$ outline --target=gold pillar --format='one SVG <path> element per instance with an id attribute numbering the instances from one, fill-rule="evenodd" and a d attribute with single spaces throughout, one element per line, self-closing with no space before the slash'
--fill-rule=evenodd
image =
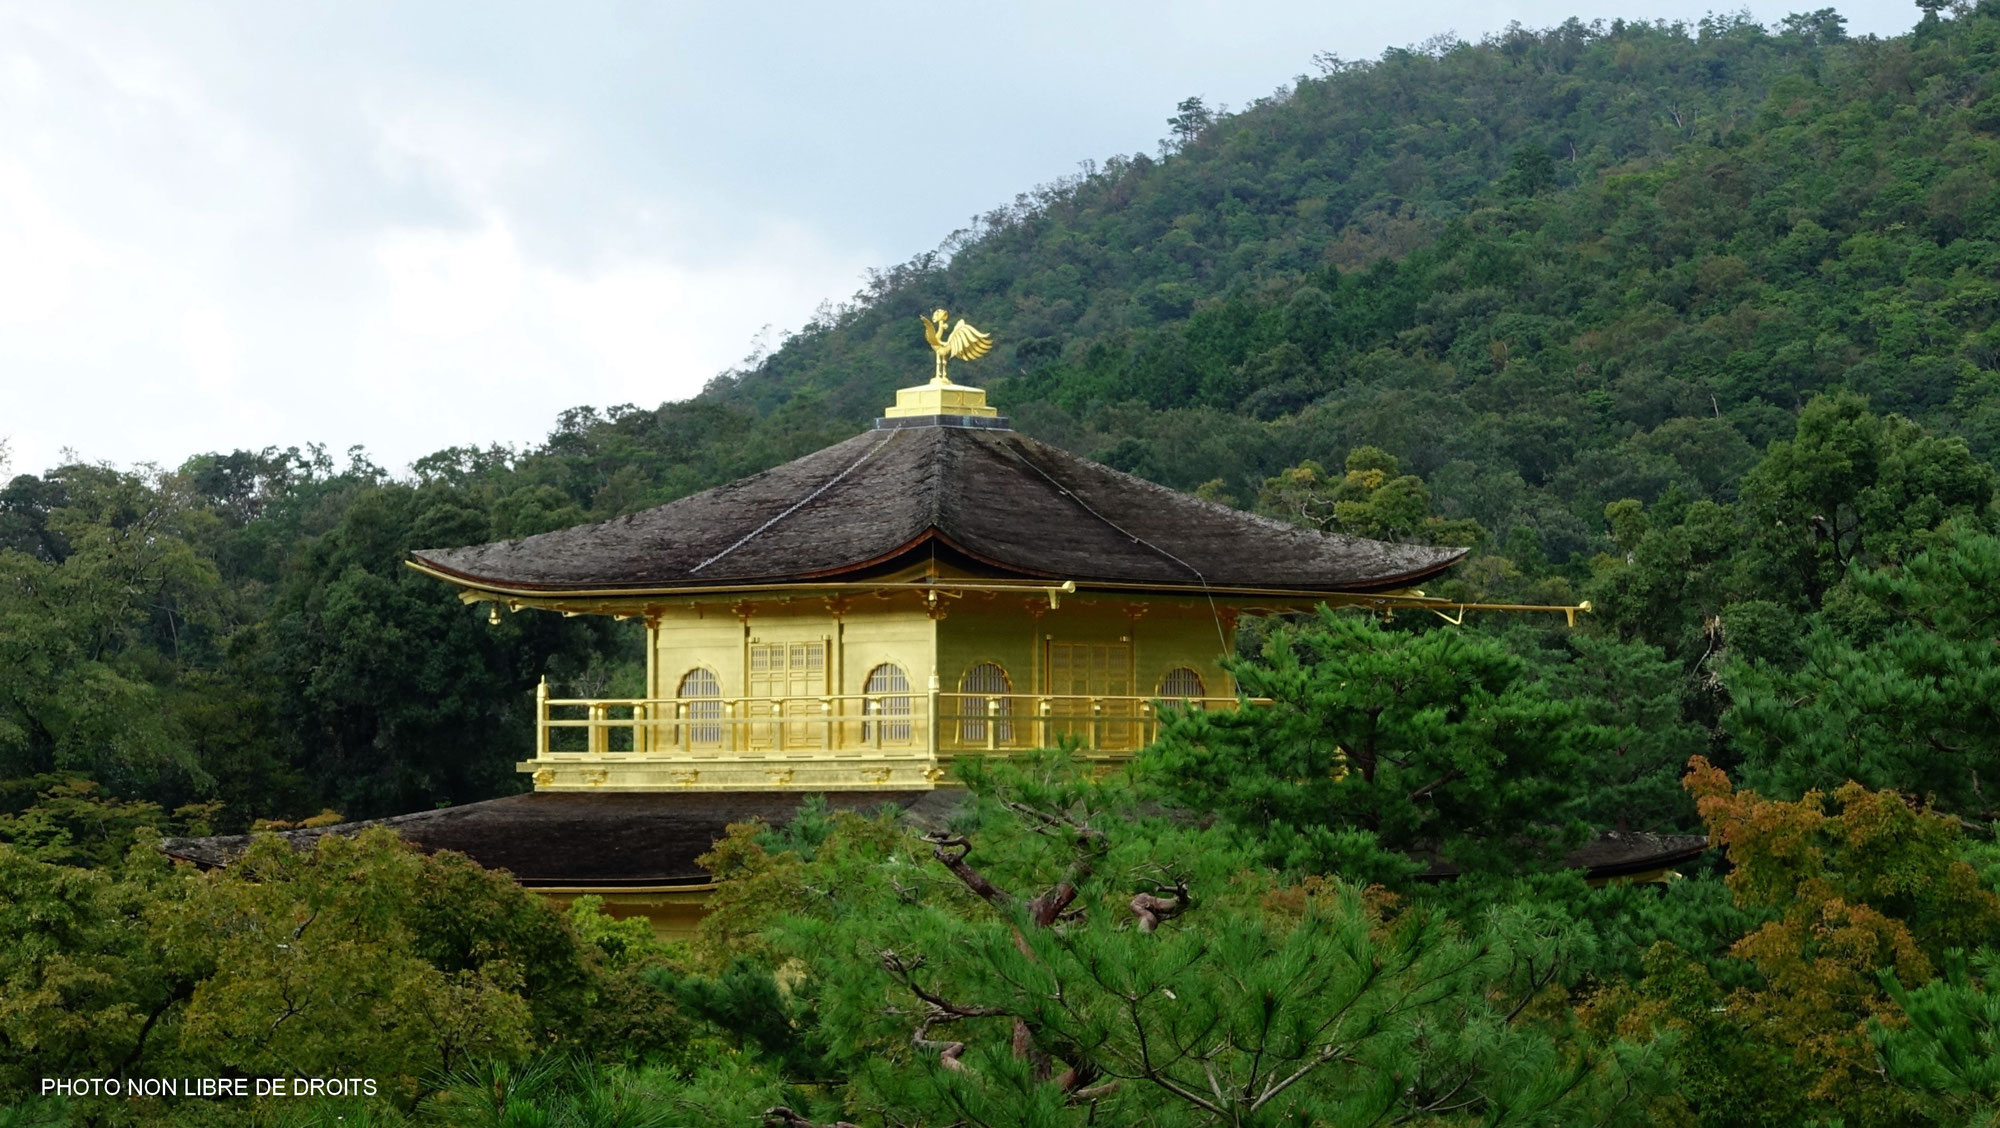
<path id="1" fill-rule="evenodd" d="M 940 695 L 940 677 L 934 668 L 929 675 L 927 687 L 928 736 L 929 752 L 934 766 L 939 753 L 939 740 L 940 726 L 939 717 Z"/>
<path id="2" fill-rule="evenodd" d="M 836 611 L 834 619 L 833 653 L 830 657 L 833 683 L 831 692 L 835 700 L 834 717 L 845 717 L 844 641 L 845 618 Z M 844 721 L 829 722 L 830 746 L 835 748 L 844 747 L 846 742 L 846 730 Z"/>
<path id="3" fill-rule="evenodd" d="M 646 638 L 645 693 L 647 703 L 637 707 L 642 715 L 639 719 L 649 722 L 636 728 L 635 751 L 654 751 L 658 743 L 656 730 L 651 722 L 655 720 L 656 707 L 652 703 L 662 697 L 659 681 L 658 657 L 659 635 L 659 619 L 650 614 L 645 620 Z"/>

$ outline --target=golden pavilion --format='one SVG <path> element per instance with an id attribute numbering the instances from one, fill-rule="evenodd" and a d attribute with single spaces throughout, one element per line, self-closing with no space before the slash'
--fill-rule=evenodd
<path id="1" fill-rule="evenodd" d="M 1399 594 L 1450 567 L 1465 551 L 1327 535 L 1217 505 L 1112 470 L 1010 429 L 978 389 L 936 381 L 905 391 L 872 430 L 769 471 L 625 518 L 511 541 L 412 554 L 413 566 L 459 587 L 466 602 L 638 619 L 646 628 L 646 693 L 641 699 L 570 699 L 539 691 L 536 757 L 519 765 L 541 791 L 925 789 L 949 780 L 955 759 L 1077 742 L 1092 756 L 1124 757 L 1153 738 L 1159 702 L 1235 708 L 1238 698 L 1218 658 L 1233 651 L 1235 626 L 1242 613 Z"/>
<path id="2" fill-rule="evenodd" d="M 298 841 L 385 824 L 425 849 L 455 849 L 559 899 L 592 893 L 672 934 L 690 929 L 712 883 L 697 861 L 732 822 L 786 822 L 811 793 L 845 809 L 895 805 L 916 821 L 943 816 L 958 761 L 1071 742 L 1106 762 L 1128 757 L 1155 737 L 1162 707 L 1245 708 L 1219 658 L 1234 651 L 1239 617 L 1335 604 L 1464 612 L 1414 587 L 1451 567 L 1465 551 L 1324 534 L 1231 509 L 1118 472 L 1012 430 L 979 389 L 950 382 L 943 360 L 982 354 L 978 331 L 943 333 L 942 310 L 925 327 L 940 364 L 931 382 L 903 389 L 870 431 L 755 476 L 610 521 L 480 546 L 414 551 L 408 561 L 494 616 L 529 609 L 639 621 L 645 629 L 645 694 L 637 698 L 573 698 L 537 687 L 535 756 L 517 765 L 534 783 L 528 793 L 386 819 L 285 832 Z M 1648 871 L 1699 851 L 1702 841 L 1612 837 L 1571 860 L 1594 877 Z M 226 864 L 247 837 L 169 840 L 167 853 L 202 865 Z"/>

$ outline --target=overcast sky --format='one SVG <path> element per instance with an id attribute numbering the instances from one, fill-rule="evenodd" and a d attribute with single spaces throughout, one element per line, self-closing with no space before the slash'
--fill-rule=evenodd
<path id="1" fill-rule="evenodd" d="M 1361 59 L 1450 30 L 1471 39 L 1506 26 L 1639 13 L 1597 1 L 1515 3 L 1039 2 L 979 5 L 419 2 L 76 3 L 0 0 L 0 435 L 11 443 L 13 472 L 41 472 L 70 448 L 85 460 L 176 465 L 192 453 L 322 442 L 338 451 L 360 443 L 392 470 L 445 445 L 536 442 L 563 407 L 683 399 L 749 352 L 760 327 L 797 328 L 822 300 L 851 296 L 867 268 L 903 261 L 1017 192 L 1110 154 L 1153 150 L 1179 98 L 1242 105 L 1309 71 L 1317 50 Z M 1897 34 L 1914 22 L 1916 8 L 1898 0 L 1842 5 L 1851 33 Z M 1694 20 L 1715 5 L 1654 0 L 1644 15 Z M 1749 5 L 1764 23 L 1823 1 Z M 913 346 L 913 380 L 929 367 Z"/>

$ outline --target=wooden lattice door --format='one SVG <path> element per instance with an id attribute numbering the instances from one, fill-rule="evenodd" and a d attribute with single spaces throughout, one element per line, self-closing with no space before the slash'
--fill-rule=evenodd
<path id="1" fill-rule="evenodd" d="M 827 692 L 826 644 L 822 641 L 757 644 L 750 646 L 747 711 L 752 718 L 774 718 L 749 724 L 748 742 L 751 748 L 768 749 L 780 746 L 789 750 L 825 747 L 826 725 L 814 719 L 824 715 L 822 698 Z"/>
<path id="2" fill-rule="evenodd" d="M 1134 748 L 1137 736 L 1136 703 L 1132 698 L 1131 645 L 1124 643 L 1066 643 L 1048 642 L 1048 669 L 1050 701 L 1050 742 L 1070 735 L 1082 740 L 1090 747 L 1117 750 Z"/>

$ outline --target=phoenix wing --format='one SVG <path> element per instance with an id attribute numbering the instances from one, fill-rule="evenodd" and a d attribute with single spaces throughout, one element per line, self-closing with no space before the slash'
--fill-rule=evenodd
<path id="1" fill-rule="evenodd" d="M 925 336 L 932 349 L 943 349 L 947 348 L 947 342 L 941 340 L 936 326 L 929 318 L 920 316 L 920 320 L 923 324 Z"/>
<path id="2" fill-rule="evenodd" d="M 985 355 L 992 347 L 992 336 L 977 329 L 961 318 L 945 341 L 949 357 L 967 360 L 975 360 Z"/>

